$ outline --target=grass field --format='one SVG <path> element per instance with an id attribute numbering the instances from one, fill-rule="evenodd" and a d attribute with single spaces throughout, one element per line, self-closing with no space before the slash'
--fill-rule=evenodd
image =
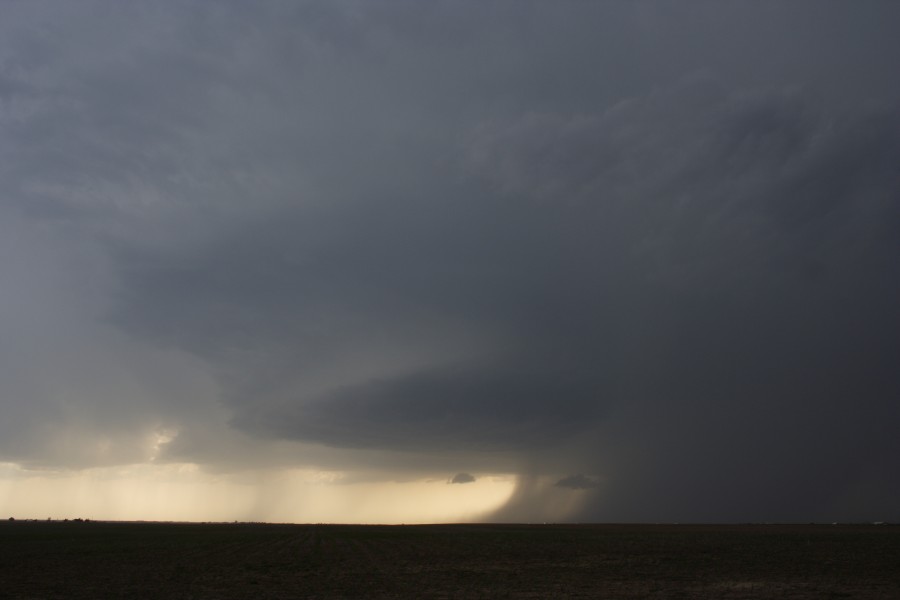
<path id="1" fill-rule="evenodd" d="M 485 598 L 794 598 L 900 598 L 900 527 L 888 525 L 746 525 L 742 526 L 638 525 L 455 525 L 397 526 L 32 522 L 0 522 L 0 598 Z"/>

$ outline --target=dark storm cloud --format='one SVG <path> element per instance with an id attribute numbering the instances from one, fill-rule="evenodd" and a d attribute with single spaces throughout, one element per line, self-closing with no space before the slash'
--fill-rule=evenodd
<path id="1" fill-rule="evenodd" d="M 541 518 L 542 481 L 581 481 L 565 473 L 595 473 L 605 485 L 584 491 L 583 519 L 807 519 L 885 511 L 899 491 L 887 477 L 900 451 L 888 425 L 898 418 L 900 204 L 900 82 L 893 76 L 898 8 L 894 3 L 709 3 L 415 2 L 222 3 L 202 10 L 164 2 L 151 9 L 90 2 L 50 13 L 44 4 L 13 4 L 16 20 L 1 53 L 3 238 L 4 318 L 4 409 L 20 426 L 5 418 L 3 458 L 90 464 L 147 454 L 121 440 L 162 430 L 180 432 L 159 457 L 212 464 L 267 464 L 266 444 L 285 440 L 340 449 L 297 452 L 296 461 L 391 468 L 457 465 L 460 453 L 484 470 L 518 468 L 525 482 L 501 518 Z M 66 432 L 71 444 L 47 451 L 45 431 Z M 73 352 L 83 361 L 75 368 L 60 368 Z"/>
<path id="2" fill-rule="evenodd" d="M 611 223 L 627 232 L 618 251 L 634 279 L 618 290 L 630 298 L 625 316 L 633 325 L 624 336 L 620 394 L 622 413 L 598 428 L 596 446 L 577 454 L 582 466 L 613 470 L 627 486 L 612 489 L 589 515 L 645 515 L 656 496 L 665 495 L 668 516 L 704 514 L 706 519 L 735 519 L 740 513 L 793 518 L 846 508 L 844 495 L 857 484 L 869 490 L 872 511 L 889 511 L 897 487 L 874 474 L 887 466 L 897 448 L 880 424 L 897 418 L 898 379 L 891 364 L 897 358 L 900 321 L 889 307 L 900 295 L 894 260 L 898 247 L 898 114 L 895 107 L 838 114 L 826 112 L 800 92 L 724 94 L 702 77 L 591 117 L 533 116 L 485 130 L 476 138 L 473 165 L 508 196 L 543 203 L 568 199 L 569 205 L 602 217 L 594 232 L 602 232 Z M 711 507 L 704 513 L 694 513 L 698 502 Z"/>
<path id="3" fill-rule="evenodd" d="M 447 368 L 420 371 L 390 380 L 370 381 L 351 387 L 339 389 L 305 403 L 299 397 L 287 407 L 282 406 L 269 410 L 260 407 L 241 418 L 254 421 L 237 420 L 238 425 L 249 430 L 273 433 L 281 437 L 316 441 L 340 446 L 453 451 L 461 447 L 468 450 L 513 449 L 542 446 L 566 439 L 595 420 L 604 400 L 594 382 L 573 378 L 571 374 L 553 372 L 550 364 L 532 365 L 533 374 L 525 364 L 508 369 L 501 365 L 488 363 L 475 368 Z"/>
<path id="4" fill-rule="evenodd" d="M 451 478 L 449 482 L 451 484 L 463 484 L 475 482 L 476 478 L 472 475 L 468 473 L 458 473 Z"/>
<path id="5" fill-rule="evenodd" d="M 600 484 L 600 481 L 594 478 L 580 474 L 563 477 L 554 484 L 556 487 L 567 488 L 575 490 L 585 490 L 597 488 Z"/>

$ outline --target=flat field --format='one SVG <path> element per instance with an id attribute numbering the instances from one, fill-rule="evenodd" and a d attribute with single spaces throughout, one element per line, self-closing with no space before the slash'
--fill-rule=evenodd
<path id="1" fill-rule="evenodd" d="M 679 599 L 766 598 L 900 598 L 900 525 L 443 525 L 409 526 L 32 522 L 2 521 L 0 525 L 0 598 L 564 598 L 656 598 Z"/>

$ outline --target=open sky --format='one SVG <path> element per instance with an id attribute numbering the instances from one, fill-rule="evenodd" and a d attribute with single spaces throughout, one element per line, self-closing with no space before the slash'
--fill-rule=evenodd
<path id="1" fill-rule="evenodd" d="M 0 515 L 22 517 L 379 522 L 454 521 L 831 521 L 900 519 L 900 4 L 894 0 L 684 1 L 378 0 L 151 2 L 26 0 L 0 4 Z"/>

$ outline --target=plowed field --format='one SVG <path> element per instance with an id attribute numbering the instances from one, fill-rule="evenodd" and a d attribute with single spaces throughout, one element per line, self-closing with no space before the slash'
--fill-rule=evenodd
<path id="1" fill-rule="evenodd" d="M 741 598 L 900 598 L 900 526 L 757 525 L 735 526 L 565 525 L 476 525 L 392 526 L 31 522 L 0 522 L 0 598 L 596 598 L 736 599 Z"/>

